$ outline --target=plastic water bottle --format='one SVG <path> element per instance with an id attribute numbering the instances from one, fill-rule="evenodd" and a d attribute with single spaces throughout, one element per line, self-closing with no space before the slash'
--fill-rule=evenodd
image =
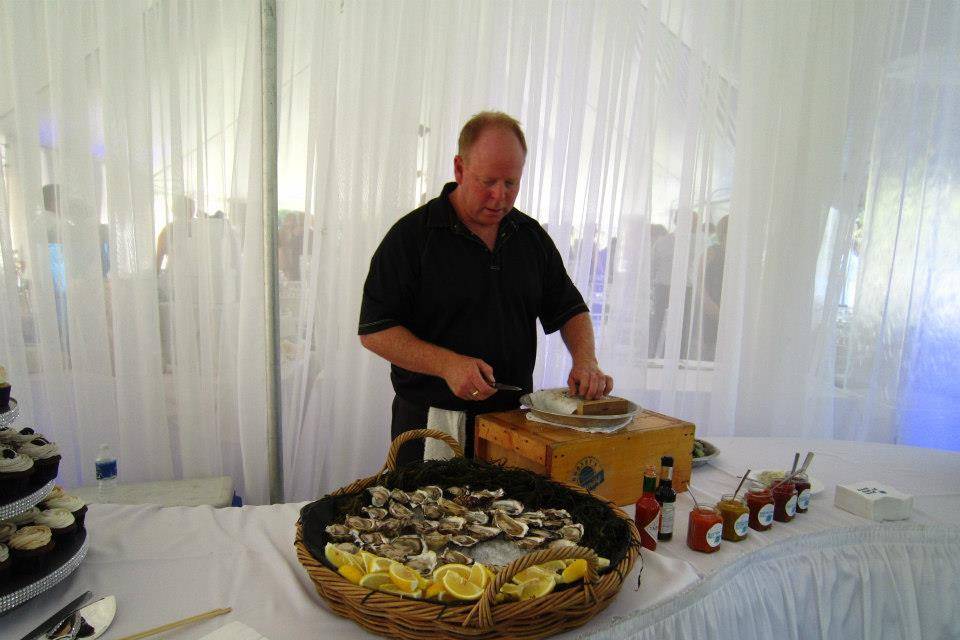
<path id="1" fill-rule="evenodd" d="M 96 471 L 96 476 L 98 483 L 98 491 L 101 501 L 110 498 L 118 482 L 118 465 L 116 457 L 112 453 L 110 447 L 106 444 L 102 444 L 99 449 L 98 455 L 95 461 Z"/>

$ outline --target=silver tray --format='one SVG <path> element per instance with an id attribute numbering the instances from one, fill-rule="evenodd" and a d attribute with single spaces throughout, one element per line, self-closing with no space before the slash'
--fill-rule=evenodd
<path id="1" fill-rule="evenodd" d="M 67 577 L 79 566 L 87 554 L 88 550 L 88 542 L 85 528 L 76 534 L 80 537 L 74 540 L 68 549 L 58 558 L 59 563 L 53 567 L 44 575 L 29 583 L 15 590 L 6 592 L 0 589 L 0 614 L 4 613 L 47 591 Z M 11 580 L 16 579 L 15 575 Z M 55 548 L 54 553 L 58 553 Z"/>
<path id="2" fill-rule="evenodd" d="M 8 404 L 8 408 L 0 413 L 0 426 L 6 426 L 10 424 L 19 416 L 20 412 L 19 406 L 16 400 L 11 397 Z"/>
<path id="3" fill-rule="evenodd" d="M 34 491 L 14 501 L 6 503 L 0 504 L 0 520 L 7 520 L 26 511 L 32 507 L 40 503 L 52 490 L 55 484 L 55 479 L 52 479 L 45 484 Z"/>

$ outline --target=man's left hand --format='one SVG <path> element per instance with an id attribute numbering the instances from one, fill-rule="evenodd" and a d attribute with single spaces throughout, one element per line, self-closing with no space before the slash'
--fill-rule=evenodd
<path id="1" fill-rule="evenodd" d="M 609 394 L 613 388 L 613 380 L 611 376 L 605 375 L 596 362 L 574 362 L 568 377 L 568 387 L 571 395 L 581 397 L 587 400 L 594 400 Z"/>

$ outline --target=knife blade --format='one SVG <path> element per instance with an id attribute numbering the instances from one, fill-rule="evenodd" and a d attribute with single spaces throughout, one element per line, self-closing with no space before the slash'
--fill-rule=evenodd
<path id="1" fill-rule="evenodd" d="M 498 390 L 513 391 L 522 391 L 522 388 L 514 385 L 511 385 L 498 382 L 495 382 L 490 385 Z"/>
<path id="2" fill-rule="evenodd" d="M 93 593 L 88 590 L 76 598 L 61 609 L 56 612 L 37 627 L 19 640 L 33 640 L 39 635 L 44 633 L 72 613 L 84 603 Z"/>

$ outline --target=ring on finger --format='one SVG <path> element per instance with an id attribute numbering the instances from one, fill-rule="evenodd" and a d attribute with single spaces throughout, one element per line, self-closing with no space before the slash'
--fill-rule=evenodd
<path id="1" fill-rule="evenodd" d="M 475 397 L 479 395 L 480 391 L 476 389 L 472 391 L 470 395 L 473 397 Z"/>

